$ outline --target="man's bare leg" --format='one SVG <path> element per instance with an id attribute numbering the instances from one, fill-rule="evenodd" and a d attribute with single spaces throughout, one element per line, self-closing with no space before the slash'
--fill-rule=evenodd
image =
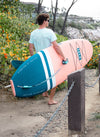
<path id="1" fill-rule="evenodd" d="M 44 97 L 49 97 L 48 92 L 48 91 L 45 92 L 41 95 Z"/>
<path id="2" fill-rule="evenodd" d="M 54 101 L 53 98 L 55 94 L 56 88 L 56 87 L 52 89 L 51 90 L 49 98 L 48 105 L 52 105 L 57 104 L 57 101 Z"/>

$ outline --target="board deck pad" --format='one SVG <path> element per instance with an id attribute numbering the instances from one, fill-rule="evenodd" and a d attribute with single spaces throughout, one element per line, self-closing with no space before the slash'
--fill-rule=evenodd
<path id="1" fill-rule="evenodd" d="M 12 89 L 14 96 L 21 97 L 28 97 L 40 94 L 53 88 L 60 84 L 65 80 L 66 80 L 69 74 L 84 67 L 88 62 L 92 56 L 93 50 L 93 48 L 90 42 L 86 40 L 82 39 L 75 39 L 73 40 L 69 40 L 62 42 L 60 46 L 64 54 L 68 60 L 68 63 L 63 65 L 61 57 L 59 56 L 53 47 L 54 46 L 51 46 L 39 52 L 31 57 L 20 65 L 10 80 Z"/>

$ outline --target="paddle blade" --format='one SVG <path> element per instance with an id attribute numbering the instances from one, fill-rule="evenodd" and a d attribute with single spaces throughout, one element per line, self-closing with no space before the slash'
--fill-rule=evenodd
<path id="1" fill-rule="evenodd" d="M 11 61 L 12 66 L 16 69 L 22 64 L 24 63 L 24 61 L 14 60 Z"/>

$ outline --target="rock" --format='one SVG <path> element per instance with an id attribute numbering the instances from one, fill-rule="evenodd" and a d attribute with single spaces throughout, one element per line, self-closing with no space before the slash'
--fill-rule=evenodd
<path id="1" fill-rule="evenodd" d="M 75 28 L 69 27 L 66 29 L 67 35 L 70 37 L 68 38 L 74 39 L 78 39 L 79 38 L 80 39 L 85 37 L 83 36 L 85 35 L 81 34 L 80 30 L 79 30 Z"/>
<path id="2" fill-rule="evenodd" d="M 77 134 L 73 135 L 71 136 L 73 137 L 79 137 L 79 135 Z"/>
<path id="3" fill-rule="evenodd" d="M 67 34 L 70 39 L 80 39 L 85 38 L 91 41 L 96 41 L 100 40 L 100 28 L 99 27 L 96 29 L 95 30 L 91 29 L 84 29 L 80 30 L 75 28 L 69 27 L 66 29 Z"/>
<path id="4" fill-rule="evenodd" d="M 84 37 L 92 41 L 96 41 L 100 40 L 100 28 L 95 29 L 97 30 L 87 29 L 82 29 L 82 34 L 83 32 Z"/>

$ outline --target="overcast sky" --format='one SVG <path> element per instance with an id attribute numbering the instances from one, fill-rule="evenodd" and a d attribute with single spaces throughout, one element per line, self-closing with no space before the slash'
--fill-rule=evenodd
<path id="1" fill-rule="evenodd" d="M 95 18 L 100 19 L 100 0 L 78 0 L 75 4 L 71 9 L 69 14 L 72 14 L 82 16 L 91 17 Z M 73 1 L 71 0 L 58 0 L 58 8 L 66 7 L 65 8 L 67 9 L 71 3 Z M 50 7 L 51 7 L 51 0 L 43 0 L 43 6 Z M 19 1 L 30 2 L 34 2 L 38 3 L 39 0 L 21 0 Z M 53 4 L 55 5 L 55 1 L 57 0 L 53 0 Z"/>

